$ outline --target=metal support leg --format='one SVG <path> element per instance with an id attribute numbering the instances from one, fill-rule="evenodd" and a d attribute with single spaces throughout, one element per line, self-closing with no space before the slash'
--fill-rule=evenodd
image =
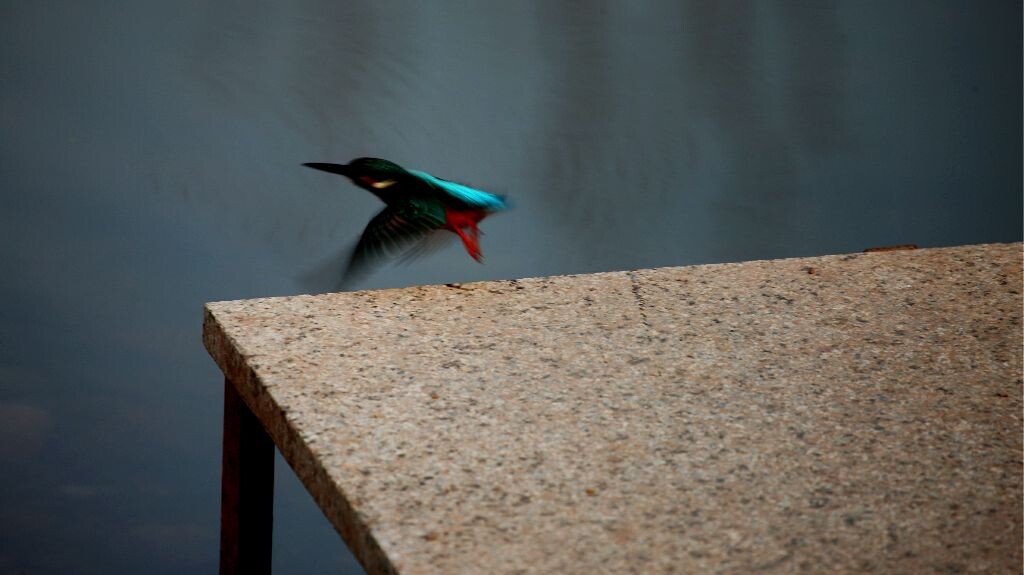
<path id="1" fill-rule="evenodd" d="M 224 433 L 222 483 L 220 575 L 250 574 L 270 574 L 271 566 L 274 463 L 274 445 L 258 420 L 241 398 L 231 382 L 225 378 Z"/>

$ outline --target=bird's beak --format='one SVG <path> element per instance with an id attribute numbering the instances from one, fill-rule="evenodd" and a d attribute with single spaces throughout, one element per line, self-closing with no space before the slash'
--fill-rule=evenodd
<path id="1" fill-rule="evenodd" d="M 330 163 L 304 163 L 303 166 L 327 172 L 346 176 L 350 176 L 349 167 L 345 165 Z"/>

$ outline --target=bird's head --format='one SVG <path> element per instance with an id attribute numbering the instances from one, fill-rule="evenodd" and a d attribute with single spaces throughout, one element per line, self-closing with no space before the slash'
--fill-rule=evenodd
<path id="1" fill-rule="evenodd" d="M 324 163 L 307 163 L 302 165 L 316 169 L 346 176 L 356 185 L 377 195 L 383 197 L 387 189 L 411 177 L 409 173 L 398 165 L 390 161 L 378 158 L 363 157 L 354 159 L 345 165 Z"/>

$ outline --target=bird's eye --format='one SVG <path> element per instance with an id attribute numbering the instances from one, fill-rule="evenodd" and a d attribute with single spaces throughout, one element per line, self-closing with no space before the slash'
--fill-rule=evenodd
<path id="1" fill-rule="evenodd" d="M 377 189 L 383 189 L 388 187 L 396 183 L 396 180 L 384 180 L 372 182 L 371 186 Z"/>

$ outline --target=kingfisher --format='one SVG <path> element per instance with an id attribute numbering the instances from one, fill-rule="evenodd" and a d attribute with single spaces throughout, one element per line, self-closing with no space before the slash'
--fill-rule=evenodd
<path id="1" fill-rule="evenodd" d="M 482 263 L 483 257 L 479 242 L 480 231 L 478 224 L 490 214 L 508 209 L 509 205 L 504 196 L 493 194 L 451 181 L 439 178 L 425 172 L 403 168 L 394 162 L 378 158 L 361 157 L 344 164 L 324 163 L 303 163 L 307 167 L 348 177 L 355 185 L 375 195 L 387 205 L 369 221 L 350 256 L 341 283 L 346 283 L 363 272 L 376 260 L 404 252 L 407 257 L 414 257 L 428 250 L 438 237 L 438 232 L 452 232 L 460 238 L 468 254 L 475 260 Z"/>

